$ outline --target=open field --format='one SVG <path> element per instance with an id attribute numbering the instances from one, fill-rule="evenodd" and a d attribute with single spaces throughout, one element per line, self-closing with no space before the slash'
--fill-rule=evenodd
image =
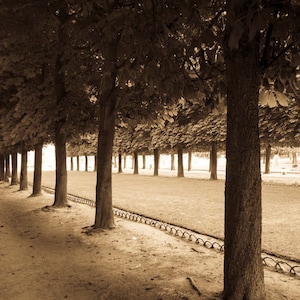
<path id="1" fill-rule="evenodd" d="M 188 178 L 141 176 L 125 174 L 113 174 L 113 205 L 120 208 L 192 229 L 201 233 L 223 238 L 224 226 L 224 180 L 212 181 L 202 179 Z M 276 184 L 271 177 L 273 184 L 267 183 L 263 184 L 263 230 L 262 243 L 265 250 L 293 258 L 300 261 L 300 247 L 299 243 L 300 223 L 300 185 Z M 68 173 L 68 192 L 89 199 L 95 199 L 95 190 L 96 174 L 92 172 L 79 172 L 73 171 Z M 55 179 L 54 171 L 44 171 L 42 181 L 45 186 L 54 187 Z"/>

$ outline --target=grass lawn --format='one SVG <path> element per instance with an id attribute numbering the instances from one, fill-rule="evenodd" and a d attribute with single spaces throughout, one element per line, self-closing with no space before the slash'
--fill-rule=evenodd
<path id="1" fill-rule="evenodd" d="M 212 181 L 200 179 L 188 178 L 141 176 L 125 174 L 113 174 L 113 205 L 133 212 L 138 213 L 164 221 L 183 226 L 202 233 L 222 238 L 224 237 L 224 180 Z M 263 233 L 262 237 L 263 249 L 279 254 L 291 257 L 300 261 L 300 246 L 299 242 L 300 226 L 300 186 L 277 184 L 263 184 L 262 195 L 263 201 Z M 68 193 L 94 200 L 95 196 L 96 173 L 90 172 L 79 172 L 73 171 L 68 173 Z M 54 171 L 44 171 L 42 181 L 45 186 L 54 187 L 55 179 Z"/>

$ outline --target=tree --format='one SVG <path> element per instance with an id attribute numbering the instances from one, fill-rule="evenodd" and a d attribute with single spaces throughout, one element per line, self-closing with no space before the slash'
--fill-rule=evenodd
<path id="1" fill-rule="evenodd" d="M 225 248 L 224 271 L 224 299 L 264 299 L 265 295 L 263 279 L 263 271 L 261 261 L 261 193 L 260 152 L 258 122 L 258 108 L 259 90 L 263 80 L 262 73 L 267 78 L 274 75 L 274 71 L 290 52 L 290 48 L 298 47 L 299 42 L 293 34 L 299 26 L 292 22 L 291 18 L 299 12 L 289 5 L 276 4 L 272 1 L 263 2 L 264 8 L 259 5 L 259 1 L 252 2 L 231 0 L 227 2 L 227 15 L 224 48 L 225 56 L 227 87 L 227 131 L 226 154 L 227 160 L 225 198 Z M 277 28 L 278 31 L 274 30 L 275 26 L 282 26 L 283 22 L 289 29 L 286 36 L 282 37 L 282 31 Z M 286 39 L 292 36 L 295 40 L 287 47 Z M 273 100 L 271 93 L 267 101 Z M 262 57 L 260 50 L 263 44 Z M 267 17 L 263 19 L 263 12 Z M 266 34 L 262 40 L 262 33 Z M 232 260 L 238 263 L 232 264 Z M 293 63 L 289 66 L 293 68 Z"/>
<path id="2" fill-rule="evenodd" d="M 17 152 L 13 152 L 12 155 L 12 172 L 11 181 L 11 185 L 16 185 L 18 184 L 17 167 Z"/>
<path id="3" fill-rule="evenodd" d="M 20 190 L 27 190 L 28 188 L 27 162 L 28 162 L 28 152 L 24 143 L 22 143 L 21 154 L 21 163 L 20 180 Z"/>
<path id="4" fill-rule="evenodd" d="M 37 196 L 42 194 L 42 153 L 43 145 L 42 143 L 35 145 L 34 169 L 34 174 L 33 187 L 31 196 Z"/>

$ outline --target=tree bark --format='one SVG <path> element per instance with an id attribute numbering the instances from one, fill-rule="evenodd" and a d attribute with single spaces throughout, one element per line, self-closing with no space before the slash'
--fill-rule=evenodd
<path id="1" fill-rule="evenodd" d="M 137 169 L 139 169 L 138 164 L 138 151 L 134 151 L 134 156 L 133 154 L 134 160 L 134 173 L 135 175 L 139 174 L 139 170 Z"/>
<path id="2" fill-rule="evenodd" d="M 17 156 L 18 154 L 16 152 L 12 154 L 12 170 L 11 185 L 16 185 L 18 184 L 18 180 L 17 165 Z"/>
<path id="3" fill-rule="evenodd" d="M 247 27 L 236 45 L 229 48 L 230 35 L 236 23 L 245 19 L 252 3 L 245 0 L 232 0 L 227 2 L 227 13 L 226 36 L 224 42 L 227 86 L 227 130 L 226 153 L 227 160 L 225 190 L 225 243 L 224 266 L 224 299 L 237 300 L 245 299 L 250 300 L 265 299 L 263 267 L 261 260 L 261 244 L 262 222 L 261 193 L 260 152 L 260 145 L 258 125 L 258 99 L 261 74 L 259 63 L 259 33 L 250 42 Z M 255 6 L 250 8 L 255 10 Z"/>
<path id="4" fill-rule="evenodd" d="M 73 171 L 74 169 L 74 165 L 73 156 L 71 156 L 70 159 L 70 171 Z"/>
<path id="5" fill-rule="evenodd" d="M 85 155 L 85 172 L 88 172 L 88 157 L 89 156 Z"/>
<path id="6" fill-rule="evenodd" d="M 178 164 L 177 177 L 184 177 L 183 159 L 183 150 L 182 148 L 178 148 L 177 150 L 178 158 Z"/>
<path id="7" fill-rule="evenodd" d="M 108 229 L 114 227 L 114 219 L 112 207 L 112 151 L 114 135 L 115 119 L 115 99 L 107 98 L 100 105 L 99 135 L 98 136 L 98 157 L 102 158 L 98 160 L 97 167 L 96 201 L 96 211 L 94 228 L 99 228 Z"/>
<path id="8" fill-rule="evenodd" d="M 190 150 L 188 153 L 188 171 L 191 171 L 192 169 L 192 153 Z"/>
<path id="9" fill-rule="evenodd" d="M 217 142 L 213 141 L 211 147 L 212 147 L 210 153 L 210 180 L 217 180 Z"/>
<path id="10" fill-rule="evenodd" d="M 35 146 L 35 152 L 34 169 L 33 188 L 32 195 L 30 196 L 35 196 L 43 194 L 42 193 L 42 155 L 43 143 L 40 143 Z"/>
<path id="11" fill-rule="evenodd" d="M 67 174 L 66 161 L 67 157 L 66 152 L 66 134 L 64 126 L 66 122 L 66 118 L 62 115 L 58 119 L 55 124 L 55 135 L 54 139 L 55 147 L 56 171 L 55 191 L 53 207 L 64 207 L 68 206 L 67 195 Z M 64 32 L 64 25 L 67 20 L 62 11 L 58 12 L 58 17 L 61 23 L 58 28 L 58 51 L 56 56 L 55 67 L 55 89 L 56 103 L 59 108 L 63 105 L 65 98 L 67 94 L 65 80 L 65 71 L 61 69 L 65 66 L 64 56 L 64 52 L 66 35 Z"/>
<path id="12" fill-rule="evenodd" d="M 158 149 L 154 149 L 154 174 L 152 175 L 157 176 L 158 176 L 159 164 L 159 158 L 160 156 L 159 151 Z"/>
<path id="13" fill-rule="evenodd" d="M 123 173 L 122 168 L 122 155 L 120 152 L 118 155 L 118 173 Z"/>
<path id="14" fill-rule="evenodd" d="M 265 174 L 270 174 L 270 166 L 271 154 L 271 150 L 272 148 L 270 144 L 269 143 L 266 147 L 265 164 Z"/>
<path id="15" fill-rule="evenodd" d="M 55 207 L 64 207 L 68 206 L 67 195 L 67 180 L 66 157 L 66 137 L 65 133 L 61 129 L 61 124 L 57 124 L 55 131 L 55 147 L 56 169 L 56 174 L 55 193 L 55 197 L 53 205 Z"/>
<path id="16" fill-rule="evenodd" d="M 27 151 L 24 146 L 25 145 L 22 145 L 21 154 L 21 164 L 20 181 L 20 190 L 27 190 L 28 188 L 28 181 L 27 166 L 27 162 L 28 158 L 27 155 Z"/>

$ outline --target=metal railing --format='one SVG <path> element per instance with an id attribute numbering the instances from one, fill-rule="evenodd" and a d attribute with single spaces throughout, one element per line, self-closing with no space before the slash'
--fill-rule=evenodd
<path id="1" fill-rule="evenodd" d="M 223 241 L 194 231 L 189 229 L 185 228 L 158 220 L 119 208 L 113 207 L 113 211 L 115 216 L 122 218 L 152 226 L 173 235 L 194 243 L 220 252 L 224 252 L 224 246 Z M 293 262 L 299 262 L 294 260 L 283 259 L 275 254 L 271 255 L 267 253 L 263 252 L 262 255 L 262 262 L 264 266 L 272 268 L 278 272 L 287 273 L 293 276 L 300 276 L 300 265 L 293 265 Z M 74 202 L 83 204 L 95 207 L 96 205 L 95 201 L 71 194 L 67 194 L 67 199 Z M 44 186 L 42 187 L 45 192 L 53 194 L 54 193 L 54 189 Z"/>

